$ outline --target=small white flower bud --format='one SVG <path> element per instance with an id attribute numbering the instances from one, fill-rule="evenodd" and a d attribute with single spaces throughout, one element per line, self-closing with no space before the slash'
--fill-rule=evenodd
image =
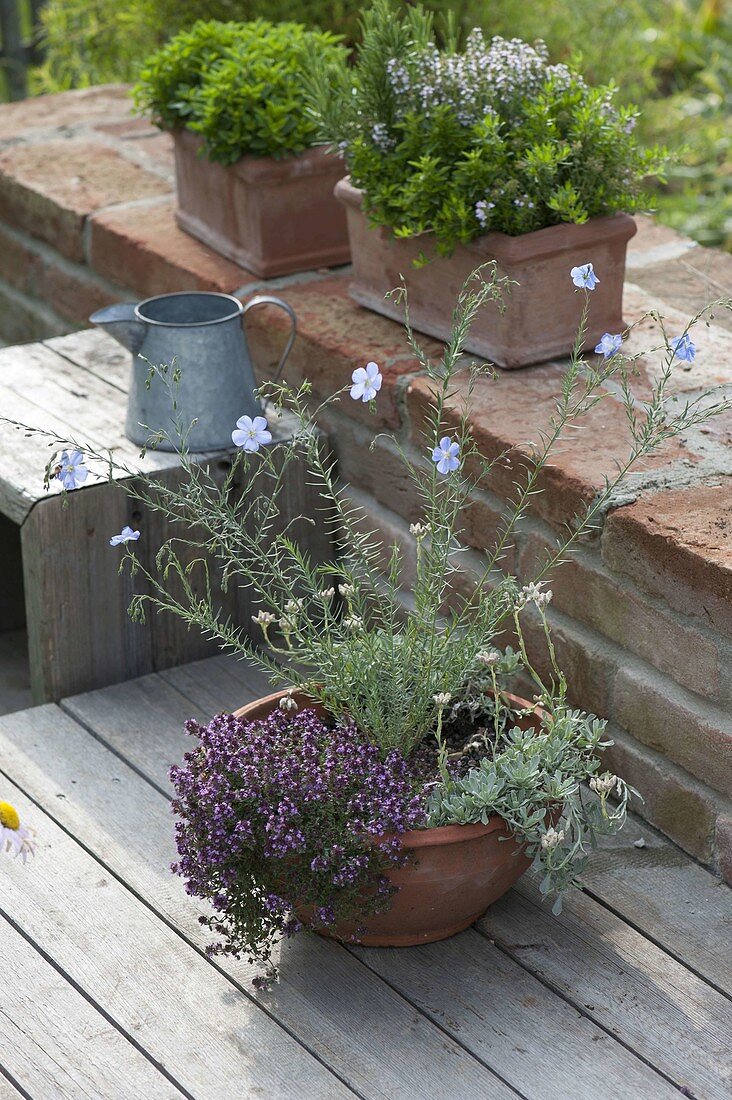
<path id="1" fill-rule="evenodd" d="M 489 667 L 495 665 L 500 661 L 501 657 L 500 651 L 496 649 L 491 649 L 486 651 L 482 651 L 477 654 L 476 658 L 478 662 Z"/>
<path id="2" fill-rule="evenodd" d="M 601 795 L 608 795 L 614 788 L 618 781 L 615 775 L 610 774 L 603 776 L 597 776 L 590 778 L 589 785 L 592 790 Z"/>
<path id="3" fill-rule="evenodd" d="M 349 597 L 355 593 L 355 586 L 349 583 L 344 584 L 339 584 L 338 587 L 339 594 L 343 597 Z"/>
<path id="4" fill-rule="evenodd" d="M 295 615 L 302 611 L 305 602 L 301 599 L 289 599 L 285 605 L 285 610 L 288 614 Z"/>
<path id="5" fill-rule="evenodd" d="M 565 836 L 565 833 L 563 829 L 556 830 L 552 827 L 549 827 L 541 838 L 541 847 L 544 849 L 550 849 L 555 847 L 563 841 Z"/>
<path id="6" fill-rule="evenodd" d="M 335 594 L 335 587 L 330 587 L 320 591 L 319 598 L 325 601 L 329 600 L 333 598 Z"/>
<path id="7" fill-rule="evenodd" d="M 343 625 L 346 629 L 354 631 L 360 629 L 363 625 L 362 619 L 358 616 L 353 615 L 348 617 L 343 620 Z"/>
<path id="8" fill-rule="evenodd" d="M 281 698 L 278 705 L 281 710 L 288 712 L 296 711 L 298 709 L 298 705 L 291 692 L 289 692 Z"/>
<path id="9" fill-rule="evenodd" d="M 428 533 L 428 527 L 420 522 L 411 523 L 409 528 L 410 532 L 418 541 L 425 537 Z"/>
<path id="10" fill-rule="evenodd" d="M 448 692 L 434 694 L 433 699 L 437 706 L 441 708 L 445 707 L 451 702 L 452 694 Z"/>
<path id="11" fill-rule="evenodd" d="M 257 614 L 252 616 L 252 621 L 264 629 L 270 625 L 275 621 L 275 615 L 260 609 Z"/>

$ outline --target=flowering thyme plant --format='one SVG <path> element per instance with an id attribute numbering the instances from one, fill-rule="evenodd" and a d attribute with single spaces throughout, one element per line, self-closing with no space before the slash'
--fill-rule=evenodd
<path id="1" fill-rule="evenodd" d="M 582 312 L 573 352 L 556 394 L 553 414 L 537 441 L 487 459 L 477 447 L 469 422 L 474 388 L 493 383 L 489 366 L 463 360 L 466 336 L 479 309 L 501 306 L 506 283 L 491 263 L 469 277 L 455 305 L 453 330 L 440 361 L 431 360 L 413 335 L 405 289 L 396 292 L 405 309 L 406 338 L 428 385 L 430 400 L 416 445 L 393 441 L 423 508 L 402 542 L 386 548 L 337 478 L 336 468 L 314 429 L 323 410 L 339 400 L 378 403 L 384 379 L 376 362 L 357 368 L 338 392 L 314 408 L 310 384 L 264 386 L 266 417 L 231 421 L 236 456 L 227 474 L 187 453 L 186 432 L 172 402 L 181 478 L 174 484 L 118 464 L 113 456 L 70 440 L 56 440 L 66 457 L 49 459 L 47 477 L 65 484 L 70 471 L 116 470 L 127 475 L 121 485 L 142 507 L 141 532 L 128 528 L 110 538 L 140 586 L 130 610 L 141 621 L 149 609 L 171 612 L 270 673 L 273 682 L 290 687 L 273 718 L 246 725 L 224 715 L 206 727 L 191 727 L 200 744 L 172 774 L 177 791 L 179 870 L 192 893 L 211 899 L 220 948 L 268 961 L 274 936 L 304 924 L 325 926 L 345 916 L 358 926 L 389 901 L 383 877 L 401 858 L 399 839 L 407 829 L 482 822 L 497 813 L 540 865 L 544 893 L 573 885 L 598 834 L 621 826 L 629 790 L 620 778 L 602 773 L 598 753 L 606 744 L 604 722 L 569 707 L 567 684 L 551 641 L 549 577 L 602 516 L 627 473 L 665 442 L 732 408 L 732 398 L 708 390 L 683 403 L 670 392 L 675 364 L 696 358 L 693 327 L 732 301 L 719 301 L 696 314 L 682 332 L 668 333 L 661 315 L 651 314 L 659 343 L 643 353 L 625 354 L 629 331 L 604 334 L 593 357 L 582 355 L 594 290 L 604 276 L 588 261 L 567 272 L 567 293 L 581 294 Z M 606 398 L 621 400 L 628 429 L 627 454 L 530 575 L 519 578 L 506 562 L 515 534 L 564 435 Z M 477 486 L 484 488 L 510 459 L 517 486 L 477 575 L 469 579 L 463 568 L 462 517 Z M 300 536 L 314 517 L 287 515 L 285 474 L 293 462 L 304 464 L 322 499 L 321 521 L 333 532 L 333 560 L 311 561 Z M 213 596 L 212 573 L 219 584 L 245 587 L 259 605 L 252 625 L 230 620 Z M 157 550 L 155 567 L 146 567 L 137 550 L 145 538 L 144 511 L 162 512 L 175 534 Z M 633 389 L 633 369 L 641 354 L 658 356 L 655 380 L 647 374 L 640 397 Z M 506 695 L 507 680 L 518 675 L 531 684 L 532 702 L 525 705 Z M 281 442 L 270 441 L 269 425 L 279 414 L 291 417 L 292 432 Z M 174 395 L 176 371 L 164 365 L 150 370 Z M 302 696 L 319 704 L 328 723 L 302 708 Z M 548 655 L 540 674 L 537 651 Z"/>
<path id="2" fill-rule="evenodd" d="M 544 44 L 494 38 L 489 44 L 477 28 L 470 35 L 463 53 L 450 40 L 442 51 L 435 44 L 430 16 L 418 6 L 399 13 L 391 0 L 378 0 L 363 18 L 363 38 L 354 67 L 337 58 L 312 57 L 307 84 L 313 112 L 320 121 L 322 136 L 342 148 L 353 184 L 364 191 L 366 209 L 375 224 L 389 226 L 397 236 L 413 237 L 429 231 L 436 235 L 438 251 L 446 252 L 490 229 L 516 235 L 564 222 L 581 223 L 592 217 L 647 208 L 650 202 L 642 187 L 645 177 L 661 172 L 666 153 L 658 149 L 643 152 L 634 136 L 635 109 L 615 107 L 613 87 L 591 87 L 566 65 L 549 65 Z"/>
<path id="3" fill-rule="evenodd" d="M 268 965 L 275 938 L 292 934 L 304 925 L 318 929 L 359 913 L 363 921 L 387 908 L 394 889 L 385 872 L 405 862 L 398 838 L 407 830 L 424 825 L 423 781 L 415 764 L 395 749 L 384 755 L 349 721 L 334 726 L 325 723 L 311 709 L 282 709 L 261 721 L 248 722 L 221 714 L 206 726 L 190 721 L 187 730 L 199 739 L 197 748 L 186 754 L 184 765 L 172 769 L 179 863 L 173 868 L 185 878 L 188 893 L 212 900 L 214 914 L 203 921 L 221 940 L 209 953 L 247 953 Z"/>

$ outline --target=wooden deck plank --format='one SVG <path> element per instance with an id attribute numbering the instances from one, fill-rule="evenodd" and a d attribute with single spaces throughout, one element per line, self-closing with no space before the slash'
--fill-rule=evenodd
<path id="1" fill-rule="evenodd" d="M 118 389 L 94 375 L 83 371 L 49 348 L 34 343 L 0 350 L 0 382 L 3 388 L 2 416 L 56 434 L 61 438 L 69 436 L 103 450 L 112 449 L 117 459 L 135 469 L 156 470 L 177 466 L 176 456 L 158 451 L 149 451 L 143 461 L 139 457 L 140 448 L 130 442 L 124 435 L 125 396 Z M 47 496 L 61 491 L 60 483 L 54 482 L 48 491 L 43 488 L 44 469 L 51 453 L 49 441 L 40 436 L 26 436 L 4 423 L 0 423 L 0 438 L 3 454 L 3 467 L 0 473 L 0 512 L 20 524 L 36 502 Z"/>
<path id="2" fill-rule="evenodd" d="M 263 690 L 261 678 L 240 663 L 214 658 L 165 673 L 169 685 L 180 685 L 186 691 L 189 707 L 210 712 L 220 706 L 242 705 L 249 690 Z M 113 741 L 117 750 L 144 772 L 150 765 L 150 752 L 139 732 L 142 713 L 136 722 L 133 707 L 139 707 L 142 701 L 135 691 L 126 708 L 124 732 L 120 735 L 115 715 L 120 702 L 117 698 L 113 707 L 108 704 L 106 691 L 95 693 L 96 697 L 84 696 L 68 701 L 68 705 L 94 722 L 104 738 Z M 421 967 L 404 961 L 408 971 L 415 968 L 410 981 L 393 981 L 387 969 L 379 973 L 397 989 L 424 1009 L 424 1002 L 415 999 L 420 979 Z M 531 995 L 549 1018 L 564 1019 L 566 1005 L 547 994 L 538 980 Z M 157 728 L 156 737 L 160 744 L 169 743 L 171 754 L 179 749 L 179 735 L 173 723 Z M 523 977 L 517 972 L 496 997 L 498 1004 L 504 997 L 511 1003 L 513 985 L 522 983 Z M 626 995 L 644 997 L 645 988 L 636 989 L 634 977 L 629 977 L 625 991 Z M 464 1027 L 450 1032 L 471 1049 Z M 528 1081 L 520 1081 L 505 1073 L 506 1078 L 521 1091 Z M 481 1000 L 472 1007 L 478 1016 L 486 1012 Z M 642 1075 L 644 1071 L 631 1061 L 629 1072 Z M 439 987 L 432 990 L 433 1002 L 440 1002 Z M 661 1096 L 667 1093 L 665 1083 L 656 1084 Z M 153 772 L 150 777 L 157 782 L 162 782 L 162 774 Z M 359 956 L 370 966 L 371 952 Z M 473 1036 L 471 1040 L 477 1043 L 476 1052 L 480 1058 L 479 1037 Z M 557 1080 L 561 1080 L 562 1067 L 559 1063 L 556 1068 Z M 407 960 L 412 953 L 398 953 L 400 960 Z M 575 1026 L 575 1017 L 570 1009 L 571 1027 Z M 490 1063 L 503 1075 L 504 1067 Z M 469 986 L 469 967 L 463 971 Z M 625 1036 L 621 1025 L 619 1037 L 625 1043 Z M 506 1064 L 513 1064 L 510 1055 L 506 1052 Z M 247 688 L 253 677 L 256 686 Z M 604 1021 L 595 1021 L 604 1028 Z M 446 1014 L 452 1018 L 450 1007 Z"/>
<path id="3" fill-rule="evenodd" d="M 265 673 L 233 655 L 220 655 L 198 662 L 193 662 L 161 671 L 161 677 L 183 695 L 192 701 L 197 710 L 208 718 L 218 713 L 236 710 L 250 700 L 267 694 L 275 690 Z"/>
<path id="4" fill-rule="evenodd" d="M 44 340 L 43 345 L 64 358 L 127 394 L 130 382 L 132 356 L 130 352 L 116 341 L 106 332 L 98 328 L 91 328 Z"/>
<path id="5" fill-rule="evenodd" d="M 205 714 L 158 675 L 154 673 L 133 681 L 78 695 L 62 701 L 61 708 L 125 758 L 133 759 L 140 772 L 153 777 L 160 789 L 168 790 L 167 773 L 172 763 L 179 760 L 192 743 L 185 731 L 184 723 L 190 717 L 206 721 Z M 158 733 L 162 729 L 173 730 L 172 738 L 163 740 Z M 133 757 L 128 757 L 127 749 L 131 743 L 135 746 Z"/>
<path id="6" fill-rule="evenodd" d="M 217 958 L 216 965 L 241 989 L 257 1001 L 364 1096 L 411 1100 L 416 1095 L 442 1100 L 495 1098 L 509 1100 L 516 1094 L 341 947 L 315 937 L 299 937 L 282 949 L 282 981 L 271 994 L 255 993 L 250 984 L 255 969 L 242 962 Z M 169 800 L 56 707 L 48 706 L 0 720 L 0 759 L 3 768 L 17 778 L 52 817 L 69 830 L 108 868 L 199 948 L 210 939 L 197 920 L 204 907 L 186 896 L 181 882 L 168 871 L 174 852 Z M 139 727 L 143 739 L 165 740 L 160 728 L 142 721 Z M 167 740 L 177 744 L 177 730 L 170 723 Z M 164 772 L 156 777 L 164 784 Z"/>
<path id="7" fill-rule="evenodd" d="M 577 892 L 567 896 L 562 916 L 554 918 L 540 900 L 537 887 L 526 879 L 491 907 L 477 926 L 484 934 L 568 1000 L 693 1095 L 710 1100 L 727 1100 L 732 1092 L 732 1011 L 726 998 L 587 895 Z"/>
<path id="8" fill-rule="evenodd" d="M 144 1097 L 148 1100 L 180 1100 L 185 1095 L 161 1074 L 151 1062 L 115 1028 L 5 920 L 0 918 L 0 964 L 4 994 L 0 999 L 0 1045 L 4 1067 L 16 1082 L 34 1098 L 56 1097 L 66 1100 L 130 1096 Z M 0 1076 L 0 1098 L 5 1096 L 2 1085 L 4 1078 Z M 21 1095 L 13 1088 L 11 1096 Z M 33 874 L 30 864 L 26 873 Z"/>
<path id="9" fill-rule="evenodd" d="M 13 860 L 6 861 L 0 911 L 14 921 L 63 972 L 70 975 L 87 996 L 104 1009 L 116 1026 L 167 1069 L 173 1079 L 198 1100 L 220 1100 L 225 1096 L 244 1095 L 303 1100 L 302 1082 L 308 1082 L 309 1096 L 337 1100 L 353 1093 L 174 932 L 6 778 L 2 791 L 18 807 L 21 817 L 39 832 L 39 852 L 32 868 Z M 97 833 L 104 832 L 105 814 L 94 822 Z"/>
<path id="10" fill-rule="evenodd" d="M 1 1063 L 0 1066 L 0 1100 L 23 1100 L 22 1095 L 14 1086 L 8 1078 L 4 1076 L 5 1068 Z"/>
<path id="11" fill-rule="evenodd" d="M 732 892 L 724 883 L 691 859 L 669 840 L 635 815 L 629 815 L 625 829 L 616 836 L 602 837 L 583 877 L 589 893 L 717 988 L 732 995 Z M 193 684 L 197 705 L 209 715 L 216 711 L 241 705 L 242 692 L 260 682 L 262 695 L 268 690 L 265 676 L 233 657 L 218 657 L 201 664 L 192 664 L 164 673 L 166 680 L 190 698 Z M 645 841 L 645 848 L 635 848 L 634 843 L 641 838 Z"/>
<path id="12" fill-rule="evenodd" d="M 623 1096 L 629 1100 L 678 1097 L 677 1089 L 579 1011 L 551 993 L 542 983 L 472 929 L 444 942 L 410 949 L 351 949 L 364 963 L 406 996 L 478 1056 L 490 1064 L 524 1096 L 537 1100 L 585 1100 L 592 1096 L 606 1096 L 609 1082 L 623 1082 Z"/>
<path id="13" fill-rule="evenodd" d="M 732 889 L 691 859 L 670 841 L 648 824 L 633 816 L 618 836 L 603 838 L 582 878 L 589 893 L 599 899 L 720 990 L 732 996 Z M 645 846 L 637 849 L 633 842 L 644 839 Z"/>

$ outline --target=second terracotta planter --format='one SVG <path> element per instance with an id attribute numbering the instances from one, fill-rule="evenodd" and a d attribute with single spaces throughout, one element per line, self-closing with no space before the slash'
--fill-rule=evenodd
<path id="1" fill-rule="evenodd" d="M 184 129 L 173 132 L 178 197 L 177 222 L 184 230 L 257 276 L 266 278 L 320 267 L 348 263 L 350 256 L 345 212 L 332 191 L 343 170 L 341 159 L 320 146 L 280 160 L 247 156 L 228 167 L 201 157 L 202 138 Z"/>
<path id="2" fill-rule="evenodd" d="M 502 316 L 495 304 L 487 303 L 473 323 L 465 348 L 503 368 L 516 368 L 568 355 L 574 342 L 582 306 L 581 295 L 573 293 L 570 269 L 591 261 L 600 281 L 592 294 L 590 318 L 585 348 L 594 348 L 605 332 L 616 333 L 623 331 L 622 299 L 627 243 L 637 230 L 634 219 L 624 213 L 593 219 L 583 225 L 563 224 L 515 237 L 492 231 L 466 245 L 458 245 L 450 257 L 436 256 L 432 234 L 414 238 L 395 238 L 388 228 L 371 226 L 363 209 L 362 194 L 346 179 L 337 182 L 335 194 L 347 210 L 354 273 L 349 294 L 355 301 L 383 315 L 402 321 L 404 308 L 383 297 L 405 278 L 409 295 L 410 318 L 414 329 L 445 341 L 451 333 L 453 305 L 467 276 L 480 265 L 495 259 L 499 273 L 515 281 Z M 423 252 L 431 259 L 427 265 L 416 269 L 412 262 Z"/>
<path id="3" fill-rule="evenodd" d="M 487 908 L 507 891 L 529 867 L 531 862 L 522 846 L 511 835 L 499 815 L 493 815 L 486 824 L 459 825 L 409 831 L 401 837 L 402 846 L 413 858 L 405 866 L 389 870 L 388 877 L 398 889 L 387 912 L 367 919 L 367 934 L 356 936 L 356 924 L 341 923 L 322 931 L 323 935 L 369 946 L 412 946 L 445 939 L 465 929 L 481 917 Z M 239 709 L 234 715 L 246 721 L 263 720 L 275 709 L 285 692 L 278 692 Z M 505 695 L 514 708 L 533 709 L 531 704 L 515 696 Z M 301 706 L 311 706 L 323 716 L 324 710 L 302 695 L 295 695 Z M 516 721 L 526 729 L 535 724 L 530 717 Z"/>

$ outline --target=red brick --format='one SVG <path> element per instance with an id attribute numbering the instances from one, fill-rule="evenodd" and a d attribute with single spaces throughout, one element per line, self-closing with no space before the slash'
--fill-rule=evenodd
<path id="1" fill-rule="evenodd" d="M 699 631 L 654 608 L 646 597 L 630 588 L 627 584 L 602 572 L 589 553 L 582 556 L 575 554 L 553 572 L 549 580 L 553 595 L 553 607 L 592 627 L 608 638 L 639 656 L 683 686 L 703 696 L 715 696 L 720 690 L 719 653 L 716 644 Z M 543 537 L 532 535 L 525 540 L 520 554 L 521 574 L 526 583 L 534 577 L 546 560 L 548 550 L 555 550 Z"/>
<path id="2" fill-rule="evenodd" d="M 285 375 L 292 383 L 307 378 L 311 380 L 318 395 L 326 396 L 349 384 L 353 370 L 374 359 L 381 367 L 384 381 L 376 403 L 376 415 L 371 414 L 366 404 L 352 401 L 346 393 L 341 400 L 341 408 L 349 417 L 363 421 L 374 428 L 400 424 L 400 395 L 405 378 L 416 373 L 420 368 L 408 348 L 403 330 L 398 324 L 359 307 L 348 297 L 348 275 L 334 274 L 322 279 L 293 284 L 275 292 L 291 304 L 298 316 L 298 338 Z M 255 311 L 246 322 L 253 347 L 259 350 L 257 360 L 269 363 L 269 370 L 277 361 L 289 323 L 282 311 L 269 308 Z M 440 355 L 442 345 L 426 337 L 423 343 L 428 355 Z"/>
<path id="3" fill-rule="evenodd" d="M 496 379 L 485 378 L 478 381 L 472 398 L 471 420 L 475 442 L 483 459 L 494 460 L 505 451 L 509 451 L 510 465 L 503 463 L 493 469 L 486 486 L 502 498 L 513 499 L 516 494 L 515 482 L 525 483 L 529 442 L 539 445 L 541 433 L 547 430 L 554 415 L 565 369 L 561 364 L 549 363 L 542 366 L 500 373 Z M 580 421 L 583 430 L 569 429 L 537 482 L 541 493 L 533 499 L 533 511 L 555 527 L 563 525 L 590 502 L 604 482 L 605 475 L 613 475 L 615 462 L 626 457 L 631 446 L 624 408 L 610 393 Z M 421 445 L 420 435 L 434 386 L 428 379 L 422 378 L 411 383 L 408 392 L 408 411 L 415 443 Z M 467 398 L 467 380 L 463 374 L 454 384 L 454 394 L 446 404 L 445 431 L 454 428 Z M 673 443 L 638 468 L 652 470 L 668 463 L 676 449 Z"/>
<path id="4" fill-rule="evenodd" d="M 49 248 L 30 237 L 13 232 L 0 224 L 0 279 L 4 281 L 75 324 L 86 324 L 90 314 L 97 309 L 131 295 L 127 289 L 104 282 L 87 267 L 64 259 Z"/>
<path id="5" fill-rule="evenodd" d="M 634 810 L 661 830 L 690 854 L 704 862 L 708 862 L 712 859 L 714 830 L 717 811 L 715 795 L 690 776 L 669 763 L 656 753 L 646 748 L 613 727 L 609 732 L 616 744 L 604 752 L 605 765 L 639 792 L 643 800 L 632 799 Z"/>
<path id="6" fill-rule="evenodd" d="M 124 158 L 114 149 L 98 144 L 74 140 L 55 140 L 36 144 L 10 146 L 0 152 L 0 207 L 6 222 L 50 243 L 65 256 L 78 261 L 84 261 L 83 230 L 85 221 L 90 214 L 112 204 L 147 198 L 167 193 L 170 188 L 163 180 Z"/>
<path id="7" fill-rule="evenodd" d="M 32 240 L 14 233 L 0 222 L 0 280 L 27 294 L 37 296 L 39 275 L 43 265 L 43 260 Z"/>
<path id="8" fill-rule="evenodd" d="M 661 597 L 674 609 L 699 619 L 718 632 L 732 636 L 732 478 L 720 478 L 716 485 L 662 491 L 646 497 L 632 505 L 618 509 L 607 518 L 602 539 L 603 560 L 613 570 L 631 577 L 642 587 Z"/>
<path id="9" fill-rule="evenodd" d="M 47 339 L 68 332 L 68 323 L 58 317 L 46 306 L 35 299 L 9 287 L 0 282 L 0 317 L 2 321 L 0 332 L 0 339 L 9 344 L 17 344 Z"/>
<path id="10" fill-rule="evenodd" d="M 615 679 L 612 706 L 612 719 L 640 741 L 666 756 L 712 787 L 726 794 L 732 794 L 732 720 L 727 713 L 713 708 L 659 678 L 653 681 L 638 671 L 622 668 Z"/>
<path id="11" fill-rule="evenodd" d="M 716 859 L 720 874 L 732 886 L 732 816 L 720 815 L 717 820 L 715 834 Z"/>
<path id="12" fill-rule="evenodd" d="M 247 272 L 179 229 L 174 220 L 175 202 L 174 198 L 164 198 L 159 201 L 107 210 L 92 217 L 90 223 L 89 262 L 95 271 L 114 281 L 123 281 L 134 288 L 141 298 L 183 290 L 196 290 L 232 293 L 247 279 Z"/>
<path id="13" fill-rule="evenodd" d="M 611 707 L 611 686 L 618 667 L 606 648 L 586 631 L 564 618 L 559 621 L 557 616 L 550 616 L 551 637 L 555 648 L 558 666 L 567 678 L 569 704 L 591 712 L 601 717 L 607 717 Z M 545 636 L 537 616 L 525 612 L 520 618 L 530 660 L 546 684 L 551 684 L 552 669 Z"/>
<path id="14" fill-rule="evenodd" d="M 110 84 L 56 94 L 33 97 L 18 102 L 0 104 L 0 140 L 24 140 L 33 131 L 71 128 L 88 125 L 96 120 L 124 122 L 130 116 L 131 104 L 128 85 Z"/>

